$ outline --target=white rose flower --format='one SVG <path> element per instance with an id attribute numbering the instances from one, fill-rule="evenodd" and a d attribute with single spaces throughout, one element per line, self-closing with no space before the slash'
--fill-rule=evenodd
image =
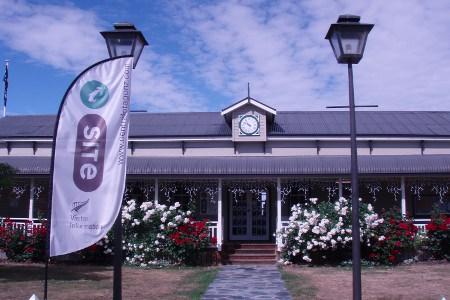
<path id="1" fill-rule="evenodd" d="M 303 260 L 307 262 L 311 262 L 312 261 L 309 257 L 305 255 L 305 256 L 302 257 Z"/>
<path id="2" fill-rule="evenodd" d="M 315 226 L 312 230 L 313 233 L 318 234 L 320 233 L 320 228 L 317 226 Z"/>

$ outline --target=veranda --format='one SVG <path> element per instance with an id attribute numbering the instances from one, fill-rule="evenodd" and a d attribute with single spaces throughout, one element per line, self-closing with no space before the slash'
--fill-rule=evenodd
<path id="1" fill-rule="evenodd" d="M 219 251 L 224 243 L 230 241 L 256 241 L 276 243 L 279 248 L 281 243 L 275 239 L 274 233 L 287 224 L 292 205 L 303 202 L 309 198 L 317 198 L 321 201 L 334 201 L 339 197 L 351 197 L 350 181 L 344 177 L 265 177 L 251 178 L 247 177 L 203 178 L 168 178 L 128 177 L 123 200 L 134 199 L 141 201 L 153 201 L 163 204 L 180 203 L 184 209 L 193 211 L 195 219 L 208 219 L 210 236 L 216 238 Z M 444 211 L 450 211 L 450 204 L 448 197 L 450 178 L 445 177 L 389 176 L 373 177 L 362 177 L 360 185 L 360 194 L 362 201 L 371 203 L 378 213 L 397 206 L 403 215 L 412 217 L 416 225 L 423 231 L 429 219 L 433 205 L 437 204 Z M 29 224 L 39 225 L 47 217 L 49 178 L 44 177 L 17 177 L 12 188 L 2 190 L 0 194 L 0 217 L 9 218 L 20 227 Z"/>

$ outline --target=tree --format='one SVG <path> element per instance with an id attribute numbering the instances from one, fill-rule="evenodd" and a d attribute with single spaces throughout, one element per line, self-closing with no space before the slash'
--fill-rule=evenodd
<path id="1" fill-rule="evenodd" d="M 16 170 L 8 164 L 0 163 L 0 188 L 6 188 L 11 186 L 12 184 L 12 179 L 15 174 L 16 174 Z"/>

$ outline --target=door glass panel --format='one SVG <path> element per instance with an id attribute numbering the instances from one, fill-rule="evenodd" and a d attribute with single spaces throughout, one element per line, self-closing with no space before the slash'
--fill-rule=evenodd
<path id="1" fill-rule="evenodd" d="M 261 236 L 265 236 L 267 233 L 267 224 L 268 220 L 267 215 L 267 192 L 263 192 L 258 195 L 253 195 L 251 203 L 252 211 L 252 236 L 256 237 Z"/>
<path id="2" fill-rule="evenodd" d="M 233 195 L 230 201 L 230 211 L 231 215 L 230 226 L 230 240 L 265 240 L 269 239 L 269 199 L 267 191 L 259 192 L 251 191 L 247 190 L 246 192 L 239 194 Z"/>
<path id="3" fill-rule="evenodd" d="M 231 201 L 232 203 L 232 235 L 237 236 L 247 236 L 247 221 L 248 217 L 247 210 L 247 200 L 245 192 L 244 194 L 236 195 L 236 198 Z"/>

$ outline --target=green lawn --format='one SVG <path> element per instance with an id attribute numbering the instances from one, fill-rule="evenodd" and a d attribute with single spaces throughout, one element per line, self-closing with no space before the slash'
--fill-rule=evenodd
<path id="1" fill-rule="evenodd" d="M 429 262 L 417 263 L 409 265 L 402 265 L 394 267 L 364 267 L 362 270 L 362 293 L 363 299 L 409 299 L 425 300 L 428 299 L 440 300 L 444 297 L 450 300 L 450 263 L 445 261 L 438 262 Z M 282 277 L 285 281 L 287 287 L 294 299 L 352 299 L 352 271 L 351 267 L 319 267 L 297 266 L 285 266 L 281 268 Z"/>
<path id="2" fill-rule="evenodd" d="M 200 299 L 210 282 L 215 278 L 218 267 L 206 267 L 190 268 L 186 267 L 159 269 L 143 269 L 123 266 L 123 299 Z M 67 300 L 71 299 L 87 299 L 91 300 L 112 299 L 112 284 L 113 272 L 112 267 L 104 266 L 74 265 L 59 265 L 50 265 L 49 272 L 49 299 Z M 44 264 L 16 263 L 0 263 L 0 289 L 2 293 L 1 299 L 21 300 L 30 298 L 32 294 L 36 294 L 39 298 L 43 299 Z"/>

